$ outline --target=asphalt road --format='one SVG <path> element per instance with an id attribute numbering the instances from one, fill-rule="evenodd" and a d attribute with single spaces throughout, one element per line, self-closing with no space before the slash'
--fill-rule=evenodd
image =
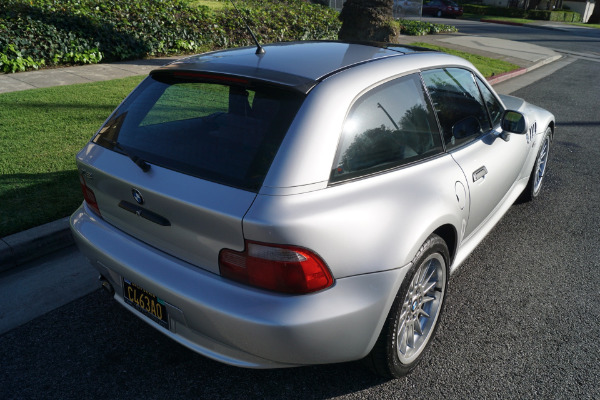
<path id="1" fill-rule="evenodd" d="M 600 29 L 587 28 L 583 28 L 575 26 L 560 25 L 560 30 L 552 29 L 534 28 L 526 26 L 512 26 L 494 23 L 482 23 L 474 21 L 465 20 L 430 18 L 422 18 L 425 20 L 432 22 L 444 23 L 456 26 L 460 33 L 492 37 L 520 42 L 525 42 L 549 48 L 565 54 L 577 55 L 584 54 L 600 60 Z"/>
<path id="2" fill-rule="evenodd" d="M 60 398 L 142 398 L 155 399 L 208 398 L 237 399 L 241 398 L 362 399 L 400 398 L 491 399 L 600 399 L 600 201 L 600 115 L 598 111 L 600 87 L 600 63 L 583 59 L 571 59 L 566 63 L 544 67 L 535 73 L 545 77 L 512 93 L 555 113 L 558 123 L 549 161 L 549 172 L 540 198 L 532 203 L 515 205 L 450 280 L 446 311 L 432 347 L 421 365 L 409 377 L 387 382 L 373 376 L 356 363 L 277 370 L 250 370 L 234 368 L 208 360 L 163 337 L 98 290 L 0 336 L 0 395 L 1 399 Z M 532 75 L 528 74 L 496 89 L 519 87 L 518 82 L 529 83 Z"/>

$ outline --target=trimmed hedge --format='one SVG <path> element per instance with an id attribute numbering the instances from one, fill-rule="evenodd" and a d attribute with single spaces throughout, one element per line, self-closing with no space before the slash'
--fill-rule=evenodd
<path id="1" fill-rule="evenodd" d="M 259 42 L 266 43 L 295 40 L 335 40 L 341 25 L 338 16 L 338 12 L 330 8 L 315 4 L 311 4 L 300 0 L 283 0 L 275 1 L 253 0 L 247 0 L 237 3 L 239 9 L 242 4 L 245 8 L 245 16 Z M 214 39 L 214 44 L 218 47 L 233 47 L 253 44 L 245 26 L 233 8 L 226 8 L 221 11 L 215 13 L 215 19 L 217 35 Z"/>
<path id="2" fill-rule="evenodd" d="M 481 5 L 465 4 L 463 6 L 464 12 L 482 16 L 497 16 L 515 18 L 552 21 L 569 22 L 581 22 L 581 16 L 579 13 L 570 11 L 558 11 L 536 10 L 525 10 L 517 8 L 505 8 Z"/>
<path id="3" fill-rule="evenodd" d="M 238 15 L 229 8 L 213 11 L 204 6 L 189 7 L 185 1 L 176 0 L 1 0 L 0 5 L 0 71 L 13 72 L 50 65 L 96 63 L 101 60 L 114 61 L 172 54 L 195 53 L 212 49 L 251 44 L 251 39 Z M 239 5 L 245 10 L 259 40 L 265 42 L 307 39 L 335 39 L 340 27 L 336 12 L 332 9 L 298 0 L 270 1 L 247 0 Z"/>
<path id="4" fill-rule="evenodd" d="M 164 55 L 197 53 L 214 49 L 250 45 L 254 45 L 240 16 L 229 6 L 214 10 L 204 6 L 187 6 L 195 2 L 188 0 L 0 0 L 0 72 L 16 72 L 48 66 L 97 63 L 101 61 L 117 61 Z M 237 3 L 259 41 L 263 43 L 297 40 L 311 40 L 336 39 L 341 26 L 337 12 L 331 8 L 301 0 L 245 0 Z M 457 32 L 454 26 L 403 20 L 400 24 L 402 33 L 408 35 L 420 35 L 447 32 Z"/>
<path id="5" fill-rule="evenodd" d="M 509 8 L 488 6 L 482 5 L 464 4 L 463 7 L 464 12 L 484 16 L 484 15 L 495 16 L 499 16 L 515 18 L 525 18 L 526 10 L 515 8 Z"/>
<path id="6" fill-rule="evenodd" d="M 429 23 L 428 22 L 413 20 L 398 20 L 397 22 L 400 26 L 400 30 L 401 34 L 415 36 L 419 36 L 431 34 L 448 33 L 454 33 L 459 31 L 456 27 L 450 25 Z"/>
<path id="7" fill-rule="evenodd" d="M 570 11 L 557 11 L 535 10 L 528 10 L 528 18 L 538 20 L 556 21 L 563 22 L 581 22 L 581 14 L 576 12 Z"/>

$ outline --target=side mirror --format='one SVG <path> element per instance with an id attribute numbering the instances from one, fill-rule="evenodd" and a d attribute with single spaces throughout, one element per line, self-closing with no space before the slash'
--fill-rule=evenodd
<path id="1" fill-rule="evenodd" d="M 501 123 L 502 130 L 509 133 L 522 134 L 526 133 L 529 126 L 526 116 L 519 112 L 511 110 L 508 110 L 504 112 Z"/>

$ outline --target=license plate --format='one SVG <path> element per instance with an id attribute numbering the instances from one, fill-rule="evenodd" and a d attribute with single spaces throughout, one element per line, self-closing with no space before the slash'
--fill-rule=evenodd
<path id="1" fill-rule="evenodd" d="M 166 308 L 164 302 L 158 298 L 153 294 L 128 280 L 123 279 L 124 287 L 124 301 L 128 304 L 160 325 L 166 328 L 168 327 L 168 317 Z"/>

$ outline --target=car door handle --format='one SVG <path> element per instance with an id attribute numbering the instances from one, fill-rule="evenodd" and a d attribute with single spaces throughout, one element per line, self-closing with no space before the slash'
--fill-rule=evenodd
<path id="1" fill-rule="evenodd" d="M 488 172 L 487 168 L 484 166 L 482 166 L 474 172 L 473 172 L 472 176 L 473 178 L 473 182 L 475 182 L 480 179 L 484 177 Z"/>

